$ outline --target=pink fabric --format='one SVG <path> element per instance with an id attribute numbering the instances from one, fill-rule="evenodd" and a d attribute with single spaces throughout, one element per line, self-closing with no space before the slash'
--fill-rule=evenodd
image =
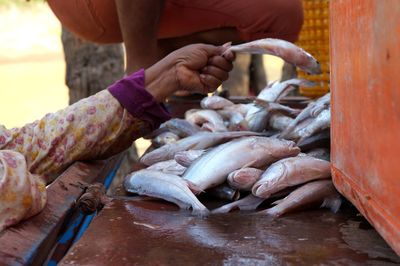
<path id="1" fill-rule="evenodd" d="M 156 116 L 154 111 L 163 109 L 144 89 L 144 83 L 139 81 L 144 80 L 144 71 L 138 73 L 133 74 L 117 84 L 121 91 L 139 97 L 128 99 L 127 109 L 107 90 L 102 91 L 93 96 L 82 100 L 60 111 L 48 114 L 41 119 L 22 127 L 9 130 L 0 125 L 0 231 L 41 211 L 45 205 L 46 199 L 45 183 L 49 183 L 72 163 L 79 160 L 99 159 L 113 155 L 129 147 L 134 140 L 150 132 L 153 127 L 168 118 L 164 115 L 162 119 Z M 139 105 L 141 106 L 142 113 L 130 113 L 126 110 Z M 140 83 L 135 83 L 135 79 Z M 140 98 L 140 94 L 145 96 Z M 150 105 L 145 104 L 150 101 Z M 153 117 L 155 121 L 150 121 Z"/>

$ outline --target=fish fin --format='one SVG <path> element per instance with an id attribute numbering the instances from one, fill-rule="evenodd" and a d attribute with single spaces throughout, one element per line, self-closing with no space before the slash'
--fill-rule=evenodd
<path id="1" fill-rule="evenodd" d="M 193 209 L 192 211 L 192 215 L 200 217 L 205 217 L 209 216 L 210 212 L 207 208 L 199 208 L 197 209 Z"/>
<path id="2" fill-rule="evenodd" d="M 188 187 L 195 195 L 199 195 L 200 193 L 205 192 L 205 191 L 199 188 L 199 186 L 187 180 L 186 180 Z"/>
<path id="3" fill-rule="evenodd" d="M 255 98 L 254 101 L 256 104 L 263 107 L 267 110 L 271 109 L 270 108 L 270 104 L 269 102 L 259 98 Z"/>
<path id="4" fill-rule="evenodd" d="M 232 211 L 233 210 L 238 209 L 238 207 L 236 203 L 235 202 L 233 203 L 226 204 L 222 206 L 211 211 L 212 214 L 219 214 L 228 213 Z"/>
<path id="5" fill-rule="evenodd" d="M 342 203 L 342 200 L 340 195 L 336 195 L 336 196 L 325 198 L 323 202 L 320 207 L 321 208 L 328 208 L 334 213 L 335 213 L 339 210 Z"/>
<path id="6" fill-rule="evenodd" d="M 300 137 L 296 143 L 298 145 L 302 143 L 303 142 L 305 142 L 303 141 L 309 137 L 311 136 L 303 136 L 301 137 Z"/>

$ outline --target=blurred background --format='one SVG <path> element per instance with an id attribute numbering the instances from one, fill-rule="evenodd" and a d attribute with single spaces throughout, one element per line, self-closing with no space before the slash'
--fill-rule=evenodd
<path id="1" fill-rule="evenodd" d="M 60 37 L 61 27 L 57 19 L 44 1 L 0 0 L 0 123 L 8 128 L 17 127 L 41 117 L 48 112 L 53 112 L 68 105 L 68 90 L 65 84 L 65 66 Z"/>
<path id="2" fill-rule="evenodd" d="M 0 0 L 0 123 L 8 128 L 19 127 L 40 118 L 47 113 L 56 111 L 67 106 L 69 101 L 68 89 L 65 83 L 66 68 L 61 37 L 61 25 L 44 0 L 33 0 L 29 1 L 17 0 Z M 280 79 L 283 62 L 278 58 L 270 56 L 264 56 L 263 60 L 266 74 L 269 81 Z M 139 156 L 147 146 L 147 142 L 140 140 L 137 144 Z"/>

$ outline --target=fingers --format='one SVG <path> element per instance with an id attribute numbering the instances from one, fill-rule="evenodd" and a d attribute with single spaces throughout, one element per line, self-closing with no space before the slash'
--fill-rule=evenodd
<path id="1" fill-rule="evenodd" d="M 217 67 L 224 70 L 228 72 L 232 70 L 233 66 L 232 61 L 226 59 L 225 57 L 221 56 L 214 56 L 210 58 L 208 62 L 208 65 Z"/>
<path id="2" fill-rule="evenodd" d="M 218 55 L 220 55 L 228 48 L 221 46 L 217 46 L 205 44 L 198 44 L 201 45 L 201 49 L 203 49 L 209 56 L 210 57 Z"/>
<path id="3" fill-rule="evenodd" d="M 223 54 L 222 56 L 228 60 L 230 61 L 234 61 L 235 59 L 235 53 L 229 50 L 226 50 Z"/>
<path id="4" fill-rule="evenodd" d="M 207 74 L 200 74 L 200 77 L 201 81 L 207 90 L 207 92 L 210 92 L 215 91 L 222 82 L 222 80 L 220 80 L 214 76 Z"/>
<path id="5" fill-rule="evenodd" d="M 219 80 L 223 81 L 227 80 L 229 76 L 228 72 L 220 68 L 213 66 L 207 66 L 203 68 L 201 72 L 203 74 L 207 74 L 215 77 Z"/>

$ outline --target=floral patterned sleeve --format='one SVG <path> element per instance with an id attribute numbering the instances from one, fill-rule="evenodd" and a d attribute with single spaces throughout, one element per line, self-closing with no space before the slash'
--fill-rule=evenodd
<path id="1" fill-rule="evenodd" d="M 0 125 L 0 231 L 5 227 L 37 213 L 44 207 L 45 195 L 44 184 L 50 182 L 67 167 L 76 160 L 100 159 L 117 153 L 129 147 L 133 140 L 148 133 L 170 117 L 168 113 L 162 105 L 156 102 L 152 96 L 144 89 L 144 71 L 142 70 L 115 83 L 107 89 L 55 113 L 48 114 L 42 119 L 26 125 L 21 128 L 8 130 Z"/>

